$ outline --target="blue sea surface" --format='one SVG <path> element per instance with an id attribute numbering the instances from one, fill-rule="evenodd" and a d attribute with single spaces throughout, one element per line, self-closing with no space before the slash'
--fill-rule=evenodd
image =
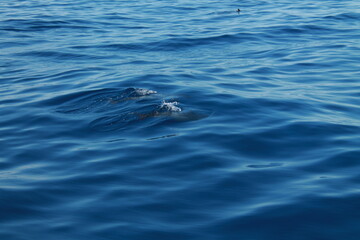
<path id="1" fill-rule="evenodd" d="M 360 2 L 353 0 L 294 1 L 286 0 L 171 0 L 153 1 L 71 0 L 1 0 L 0 8 L 0 239 L 11 240 L 243 240 L 360 240 Z"/>

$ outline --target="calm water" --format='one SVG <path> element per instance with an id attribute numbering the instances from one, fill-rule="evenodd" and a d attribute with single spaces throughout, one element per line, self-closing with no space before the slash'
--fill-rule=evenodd
<path id="1" fill-rule="evenodd" d="M 238 240 L 318 240 L 360 240 L 360 2 L 353 0 L 296 1 L 246 0 L 111 1 L 99 0 L 65 1 L 45 0 L 12 1 L 1 0 L 0 8 L 0 239 L 13 240 L 45 239 L 50 240 L 105 240 L 109 239 L 142 240 Z"/>

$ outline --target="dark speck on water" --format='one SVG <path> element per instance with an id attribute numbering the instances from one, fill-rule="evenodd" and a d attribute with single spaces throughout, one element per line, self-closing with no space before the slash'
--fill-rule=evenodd
<path id="1" fill-rule="evenodd" d="M 360 85 L 359 80 L 360 58 L 360 4 L 354 0 L 300 1 L 281 0 L 167 1 L 135 1 L 89 0 L 75 1 L 35 0 L 21 1 L 15 0 L 0 2 L 0 239 L 7 240 L 235 240 L 360 240 L 360 196 Z"/>

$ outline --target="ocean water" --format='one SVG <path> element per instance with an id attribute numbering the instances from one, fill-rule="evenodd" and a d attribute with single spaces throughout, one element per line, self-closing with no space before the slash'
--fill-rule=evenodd
<path id="1" fill-rule="evenodd" d="M 284 0 L 205 0 L 121 1 L 99 0 L 64 1 L 46 0 L 1 0 L 0 8 L 0 240 L 27 240 L 32 239 L 61 240 L 176 240 L 360 240 L 360 2 L 353 0 L 296 1 Z"/>

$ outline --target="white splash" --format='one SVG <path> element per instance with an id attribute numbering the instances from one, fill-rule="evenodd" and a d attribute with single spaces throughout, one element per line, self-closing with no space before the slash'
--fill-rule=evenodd
<path id="1" fill-rule="evenodd" d="M 168 111 L 175 112 L 180 112 L 183 110 L 179 107 L 176 106 L 180 104 L 179 103 L 175 101 L 173 102 L 166 102 L 164 99 L 160 107 L 160 108 L 164 109 Z"/>
<path id="2" fill-rule="evenodd" d="M 136 94 L 141 95 L 139 96 L 144 96 L 152 94 L 156 94 L 157 92 L 153 90 L 151 90 L 138 88 L 136 89 L 135 90 Z"/>

